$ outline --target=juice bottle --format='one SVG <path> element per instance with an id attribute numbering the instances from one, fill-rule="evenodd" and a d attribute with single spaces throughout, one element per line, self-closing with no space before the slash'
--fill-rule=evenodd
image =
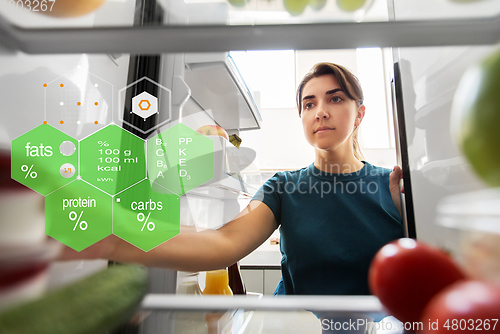
<path id="1" fill-rule="evenodd" d="M 231 295 L 233 294 L 229 286 L 229 282 L 228 271 L 225 269 L 220 269 L 222 270 L 208 271 L 206 274 L 206 279 L 205 288 L 203 291 L 203 295 Z"/>
<path id="2" fill-rule="evenodd" d="M 236 262 L 228 268 L 229 281 L 229 285 L 234 295 L 239 294 L 245 295 L 246 293 L 246 289 L 243 281 L 242 278 L 240 270 L 239 262 Z"/>

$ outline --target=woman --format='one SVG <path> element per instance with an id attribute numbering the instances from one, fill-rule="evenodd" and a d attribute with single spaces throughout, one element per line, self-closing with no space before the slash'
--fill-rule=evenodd
<path id="1" fill-rule="evenodd" d="M 67 249 L 62 258 L 104 258 L 124 263 L 133 262 L 156 267 L 163 267 L 186 271 L 202 271 L 223 268 L 243 258 L 265 241 L 280 226 L 282 259 L 282 279 L 276 290 L 276 294 L 369 294 L 367 276 L 369 264 L 376 251 L 389 241 L 403 236 L 403 228 L 401 224 L 399 184 L 401 170 L 397 165 L 391 174 L 387 169 L 379 168 L 361 160 L 357 139 L 357 130 L 364 117 L 363 93 L 356 77 L 345 68 L 331 63 L 319 63 L 302 80 L 297 93 L 298 108 L 306 138 L 315 150 L 315 162 L 308 167 L 292 172 L 277 173 L 261 187 L 247 207 L 231 221 L 219 229 L 193 233 L 191 229 L 182 229 L 181 234 L 146 253 L 117 237 L 111 236 L 79 253 Z"/>

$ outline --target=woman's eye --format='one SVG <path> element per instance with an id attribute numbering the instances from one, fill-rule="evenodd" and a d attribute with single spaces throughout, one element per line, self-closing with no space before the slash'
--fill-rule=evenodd
<path id="1" fill-rule="evenodd" d="M 332 98 L 332 102 L 338 102 L 342 101 L 342 98 L 341 98 L 337 96 L 336 96 Z"/>
<path id="2" fill-rule="evenodd" d="M 314 105 L 311 103 L 306 103 L 303 107 L 303 109 L 309 109 Z"/>

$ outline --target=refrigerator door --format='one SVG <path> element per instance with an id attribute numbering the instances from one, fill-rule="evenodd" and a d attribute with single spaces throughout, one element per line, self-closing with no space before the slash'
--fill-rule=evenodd
<path id="1" fill-rule="evenodd" d="M 394 85 L 395 111 L 398 122 L 398 136 L 401 144 L 398 148 L 404 175 L 407 217 L 410 237 L 414 233 L 418 239 L 452 250 L 458 247 L 457 236 L 445 231 L 436 224 L 438 203 L 446 196 L 481 189 L 485 186 L 474 173 L 452 137 L 450 130 L 450 117 L 453 98 L 458 84 L 466 69 L 479 61 L 494 50 L 496 46 L 437 46 L 422 48 L 394 48 Z M 393 15 L 395 19 L 406 19 L 416 16 L 409 14 L 417 12 L 423 17 L 423 12 L 418 10 L 421 6 L 425 6 L 424 2 L 394 2 Z M 471 11 L 471 17 L 484 13 L 484 8 L 476 7 Z M 458 17 L 461 13 L 450 9 L 448 17 Z M 444 5 L 440 3 L 435 5 L 438 10 Z"/>

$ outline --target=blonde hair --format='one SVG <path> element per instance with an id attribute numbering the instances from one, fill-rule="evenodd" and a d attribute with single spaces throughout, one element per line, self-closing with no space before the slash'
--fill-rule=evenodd
<path id="1" fill-rule="evenodd" d="M 325 75 L 333 74 L 341 88 L 350 99 L 355 101 L 359 107 L 363 105 L 364 95 L 358 79 L 355 75 L 343 66 L 333 63 L 323 62 L 315 65 L 310 72 L 306 74 L 300 83 L 297 89 L 296 98 L 299 115 L 300 118 L 302 110 L 301 99 L 302 101 L 302 94 L 304 87 L 311 79 Z M 360 147 L 358 139 L 358 132 L 359 126 L 357 126 L 351 135 L 353 142 L 353 152 L 356 159 L 360 160 L 364 160 Z"/>

